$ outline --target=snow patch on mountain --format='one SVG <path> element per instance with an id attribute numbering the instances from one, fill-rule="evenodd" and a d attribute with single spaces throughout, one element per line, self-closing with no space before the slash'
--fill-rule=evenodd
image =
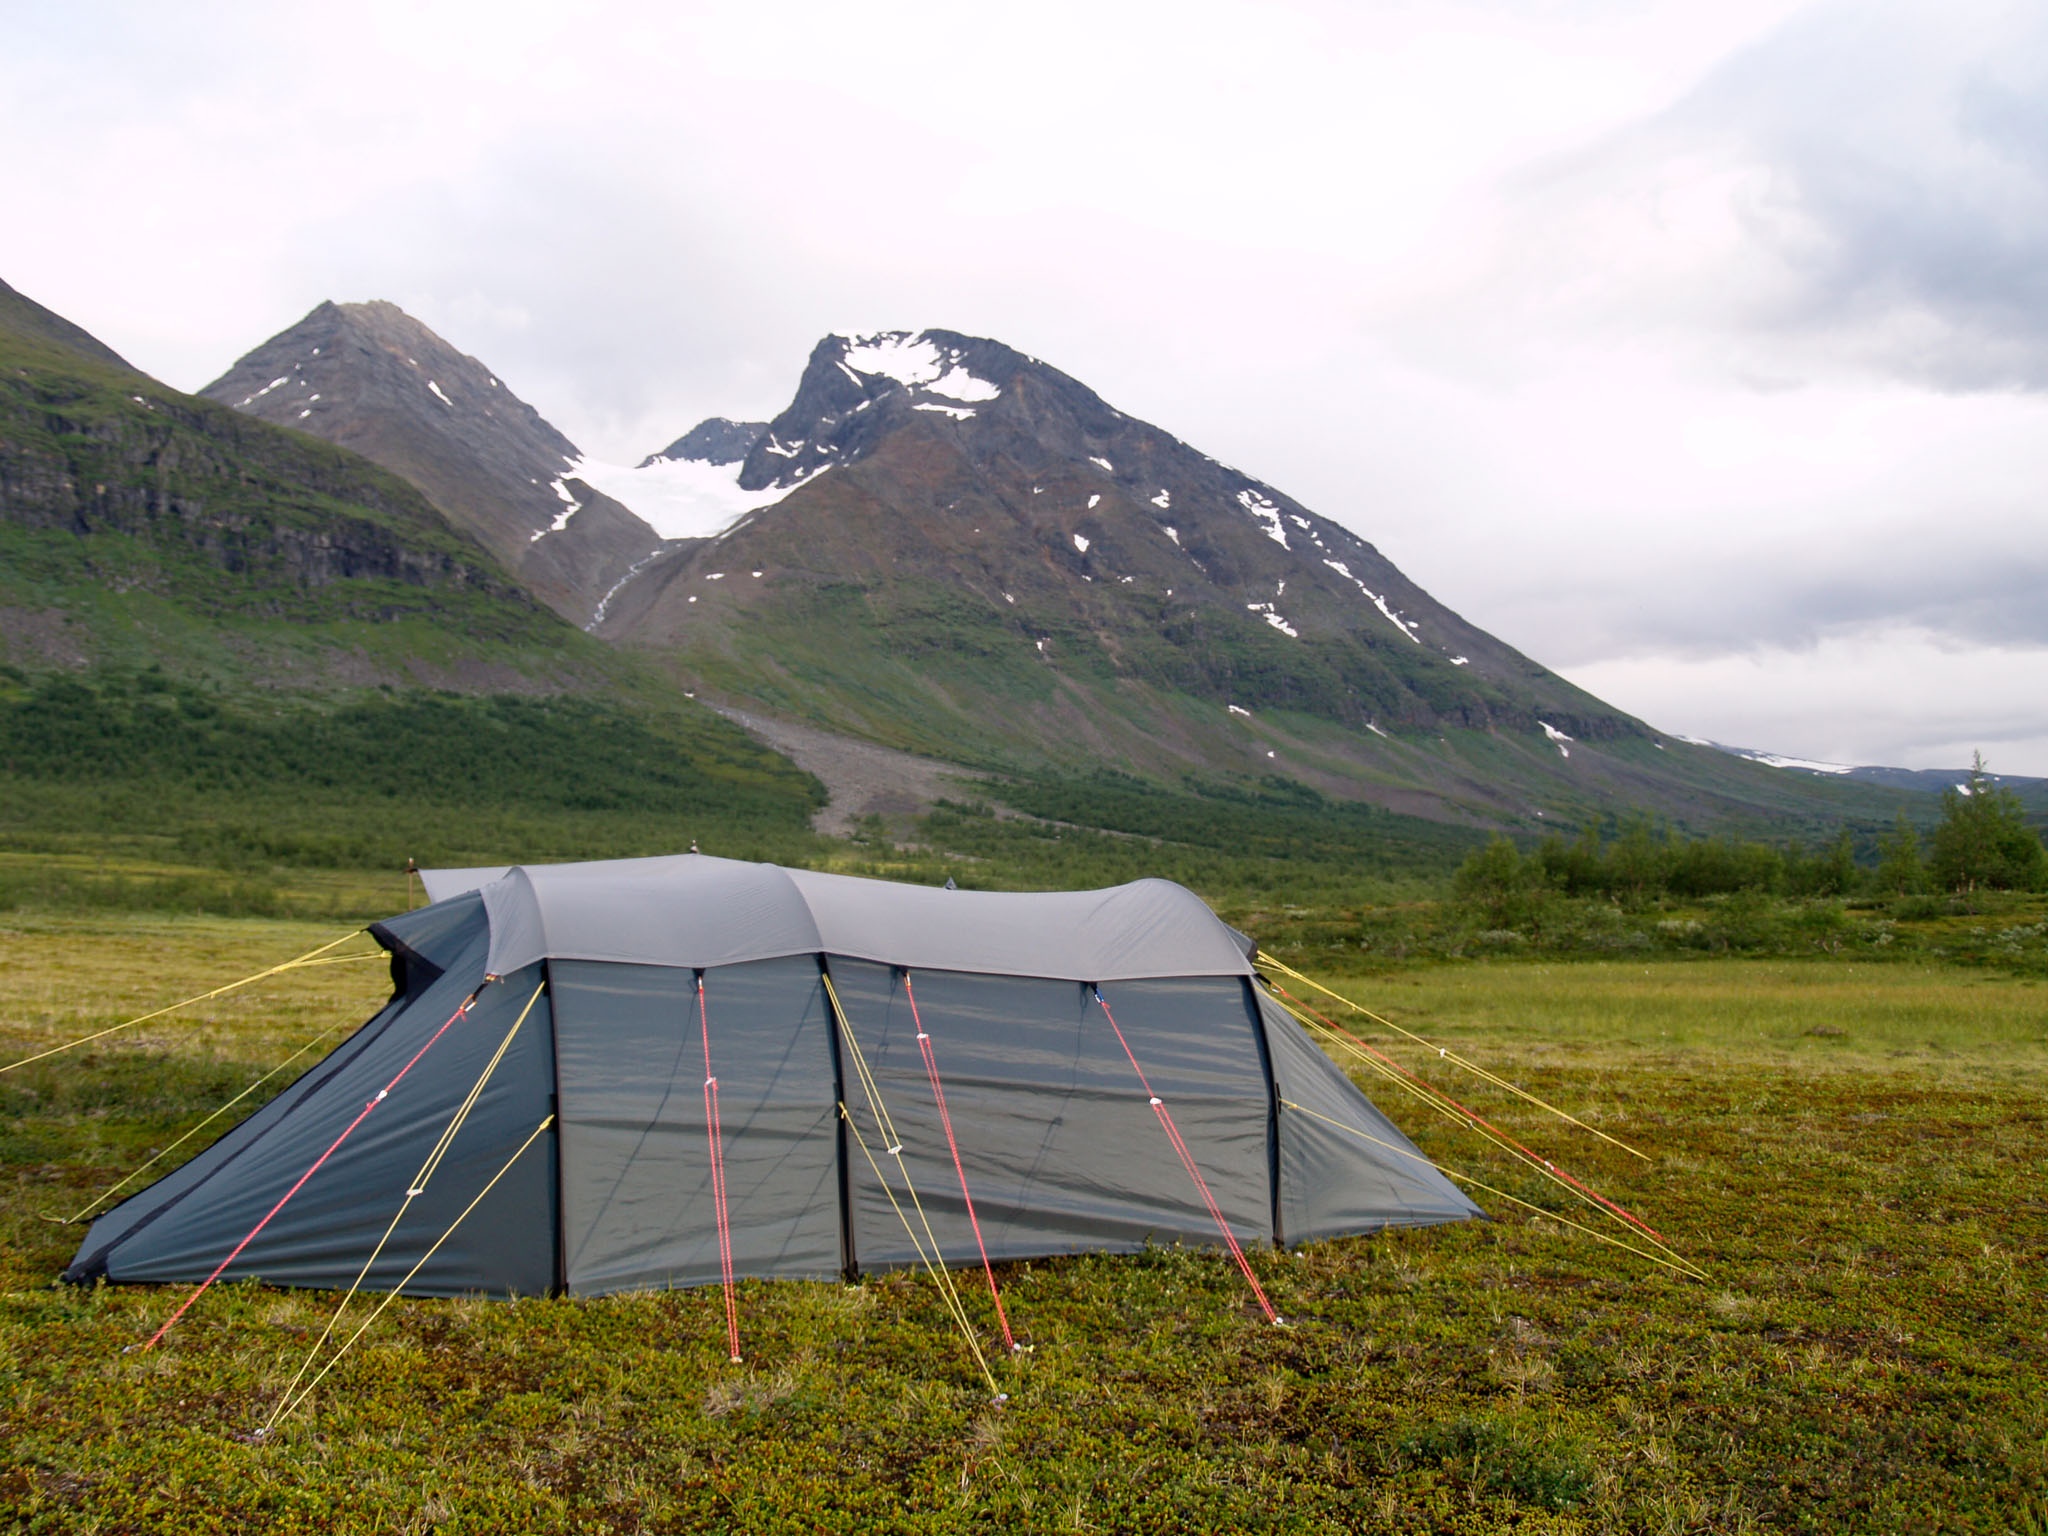
<path id="1" fill-rule="evenodd" d="M 972 374 L 959 363 L 958 349 L 943 348 L 923 333 L 887 332 L 848 338 L 842 365 L 854 373 L 872 378 L 885 377 L 910 388 L 965 402 L 989 401 L 1000 397 L 999 387 Z"/>
<path id="2" fill-rule="evenodd" d="M 1759 763 L 1774 767 L 1791 768 L 1832 775 L 1845 775 L 1853 772 L 1853 766 L 1832 763 L 1767 752 L 1743 753 Z M 1957 786 L 1966 795 L 1970 792 L 1966 786 Z"/>
<path id="3" fill-rule="evenodd" d="M 1278 614 L 1273 603 L 1249 603 L 1244 606 L 1250 611 L 1260 614 L 1269 625 L 1292 638 L 1299 638 L 1299 632 L 1282 616 Z"/>
<path id="4" fill-rule="evenodd" d="M 637 467 L 586 459 L 576 462 L 572 474 L 634 512 L 664 539 L 713 538 L 729 531 L 747 514 L 775 505 L 801 484 L 808 484 L 831 465 L 800 466 L 795 484 L 754 491 L 742 490 L 738 484 L 739 463 L 711 464 L 699 460 L 655 458 Z"/>
<path id="5" fill-rule="evenodd" d="M 558 478 L 551 482 L 551 487 L 566 505 L 564 510 L 557 514 L 549 526 L 537 531 L 530 536 L 529 543 L 536 542 L 547 535 L 563 531 L 582 506 L 568 489 L 563 479 Z"/>
<path id="6" fill-rule="evenodd" d="M 1347 580 L 1351 581 L 1405 637 L 1418 644 L 1422 643 L 1415 631 L 1419 626 L 1414 622 L 1404 620 L 1387 604 L 1382 596 L 1371 591 L 1360 579 L 1353 575 L 1348 566 L 1343 562 L 1326 558 L 1322 563 Z M 1466 658 L 1456 658 L 1452 664 L 1464 664 Z"/>
<path id="7" fill-rule="evenodd" d="M 606 591 L 596 607 L 591 617 L 583 626 L 586 632 L 594 632 L 606 618 L 610 605 L 619 592 L 632 581 L 668 547 L 664 544 L 653 549 L 630 565 L 626 572 Z M 693 596 L 691 602 L 697 601 Z"/>
<path id="8" fill-rule="evenodd" d="M 1570 754 L 1566 744 L 1572 742 L 1573 738 L 1547 723 L 1539 720 L 1539 724 L 1550 741 L 1557 746 L 1561 756 L 1568 759 Z"/>
<path id="9" fill-rule="evenodd" d="M 1795 769 L 1830 775 L 1845 775 L 1853 773 L 1853 766 L 1801 758 L 1794 756 L 1744 748 L 1723 748 L 1736 755 L 1767 766 Z M 1958 785 L 1967 795 L 1968 789 Z"/>
<path id="10" fill-rule="evenodd" d="M 1247 488 L 1239 493 L 1237 500 L 1246 512 L 1259 522 L 1267 536 L 1285 548 L 1289 548 L 1287 536 L 1282 524 L 1282 516 L 1278 506 L 1251 488 Z"/>

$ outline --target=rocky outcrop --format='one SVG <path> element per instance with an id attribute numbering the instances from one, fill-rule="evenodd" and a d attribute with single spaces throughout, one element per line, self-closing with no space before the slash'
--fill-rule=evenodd
<path id="1" fill-rule="evenodd" d="M 455 591 L 486 594 L 511 612 L 542 617 L 528 594 L 471 541 L 454 531 L 414 487 L 347 452 L 270 427 L 204 400 L 178 394 L 137 373 L 104 371 L 90 349 L 69 349 L 85 366 L 65 366 L 64 356 L 8 330 L 14 367 L 0 371 L 0 521 L 23 533 L 67 536 L 33 545 L 34 557 L 118 591 L 150 590 L 196 611 L 384 621 L 433 610 Z"/>
<path id="2" fill-rule="evenodd" d="M 768 423 L 739 421 L 723 417 L 712 417 L 703 421 L 662 450 L 643 459 L 637 467 L 644 468 L 664 460 L 689 460 L 712 465 L 741 464 L 768 428 Z"/>

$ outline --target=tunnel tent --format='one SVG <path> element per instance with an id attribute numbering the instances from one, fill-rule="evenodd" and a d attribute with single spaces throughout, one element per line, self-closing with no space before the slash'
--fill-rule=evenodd
<path id="1" fill-rule="evenodd" d="M 1165 1244 L 1288 1243 L 1480 1216 L 1265 992 L 1239 935 L 1183 887 L 1155 879 L 1097 891 L 1031 894 L 948 891 L 696 855 L 424 873 L 430 904 L 371 927 L 392 960 L 392 1000 L 315 1067 L 200 1155 L 95 1220 L 66 1279 L 165 1282 L 220 1276 L 318 1288 L 352 1285 L 409 1187 L 419 1191 L 362 1285 L 428 1294 L 604 1294 L 744 1277 L 825 1279 L 915 1264 L 920 1235 L 900 1212 L 913 1187 L 941 1263 L 968 1264 Z"/>

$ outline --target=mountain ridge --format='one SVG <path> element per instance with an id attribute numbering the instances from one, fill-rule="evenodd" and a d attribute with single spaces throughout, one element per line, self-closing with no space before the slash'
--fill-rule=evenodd
<path id="1" fill-rule="evenodd" d="M 476 447 L 448 429 L 460 407 L 498 420 L 502 400 L 529 439 L 523 510 L 496 535 L 551 606 L 706 700 L 973 767 L 1088 773 L 1107 766 L 1162 781 L 1289 777 L 1325 793 L 1458 823 L 1533 828 L 1637 806 L 1705 826 L 1841 806 L 1882 814 L 1866 786 L 1804 785 L 1664 734 L 1578 688 L 1436 601 L 1358 533 L 1106 402 L 1081 382 L 1001 342 L 941 329 L 824 337 L 810 352 L 789 403 L 765 423 L 711 416 L 629 469 L 591 464 L 489 371 L 392 306 L 328 306 L 250 355 L 210 391 L 241 407 L 317 427 L 331 407 L 310 356 L 313 322 L 384 328 L 356 353 L 378 352 L 380 407 L 410 420 L 385 432 L 384 458 L 424 488 L 466 475 Z M 578 580 L 540 580 L 567 563 Z"/>
<path id="2" fill-rule="evenodd" d="M 0 309 L 0 651 L 27 664 L 164 663 L 225 675 L 425 680 L 409 663 L 421 662 L 437 680 L 453 680 L 448 667 L 495 669 L 508 654 L 524 655 L 534 675 L 571 674 L 601 658 L 564 656 L 545 638 L 555 621 L 472 540 L 453 529 L 409 482 L 349 453 L 169 388 L 126 364 L 93 337 L 26 300 Z M 418 626 L 459 614 L 467 617 L 469 638 L 423 648 Z"/>
<path id="3" fill-rule="evenodd" d="M 247 354 L 199 393 L 273 424 L 312 434 L 359 453 L 411 481 L 456 525 L 475 537 L 558 613 L 578 624 L 587 622 L 604 594 L 632 565 L 663 541 L 641 518 L 577 474 L 582 452 L 476 358 L 462 353 L 393 303 L 378 300 L 347 304 L 327 301 Z"/>
<path id="4" fill-rule="evenodd" d="M 141 372 L 111 348 L 81 327 L 0 281 L 0 329 L 10 332 L 19 339 L 32 339 L 77 353 L 92 361 L 130 372 Z"/>

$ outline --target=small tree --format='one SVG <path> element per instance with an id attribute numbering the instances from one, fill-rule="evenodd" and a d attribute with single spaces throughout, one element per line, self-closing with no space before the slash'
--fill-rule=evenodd
<path id="1" fill-rule="evenodd" d="M 1610 890 L 1633 906 L 1661 891 L 1665 883 L 1667 862 L 1664 853 L 1652 835 L 1647 818 L 1639 814 L 1632 818 L 1608 853 L 1606 869 Z"/>
<path id="2" fill-rule="evenodd" d="M 1853 892 L 1858 872 L 1854 857 L 1854 847 L 1851 833 L 1845 826 L 1830 846 L 1811 861 L 1807 867 L 1806 888 L 1811 894 L 1825 896 L 1845 896 Z"/>
<path id="3" fill-rule="evenodd" d="M 1893 830 L 1879 839 L 1880 862 L 1875 876 L 1878 887 L 1884 891 L 1900 895 L 1912 894 L 1922 889 L 1925 882 L 1925 872 L 1921 859 L 1918 833 L 1902 808 L 1898 813 Z"/>
<path id="4" fill-rule="evenodd" d="M 1570 896 L 1587 896 L 1601 889 L 1603 874 L 1603 855 L 1598 824 L 1588 822 L 1575 843 L 1566 845 L 1561 835 L 1554 832 L 1546 836 L 1535 856 L 1544 883 Z"/>
<path id="5" fill-rule="evenodd" d="M 2048 849 L 2024 820 L 2024 809 L 2016 793 L 1997 785 L 1988 775 L 1980 752 L 1976 754 L 1966 783 L 1943 792 L 1943 819 L 1932 836 L 1928 863 L 1931 875 L 1940 886 L 1962 894 L 1983 887 L 2033 890 L 2048 882 Z"/>
<path id="6" fill-rule="evenodd" d="M 1468 856 L 1454 875 L 1454 891 L 1459 898 L 1483 906 L 1499 927 L 1509 926 L 1521 905 L 1521 898 L 1540 869 L 1533 864 L 1525 864 L 1513 842 L 1497 832 L 1488 843 Z"/>

